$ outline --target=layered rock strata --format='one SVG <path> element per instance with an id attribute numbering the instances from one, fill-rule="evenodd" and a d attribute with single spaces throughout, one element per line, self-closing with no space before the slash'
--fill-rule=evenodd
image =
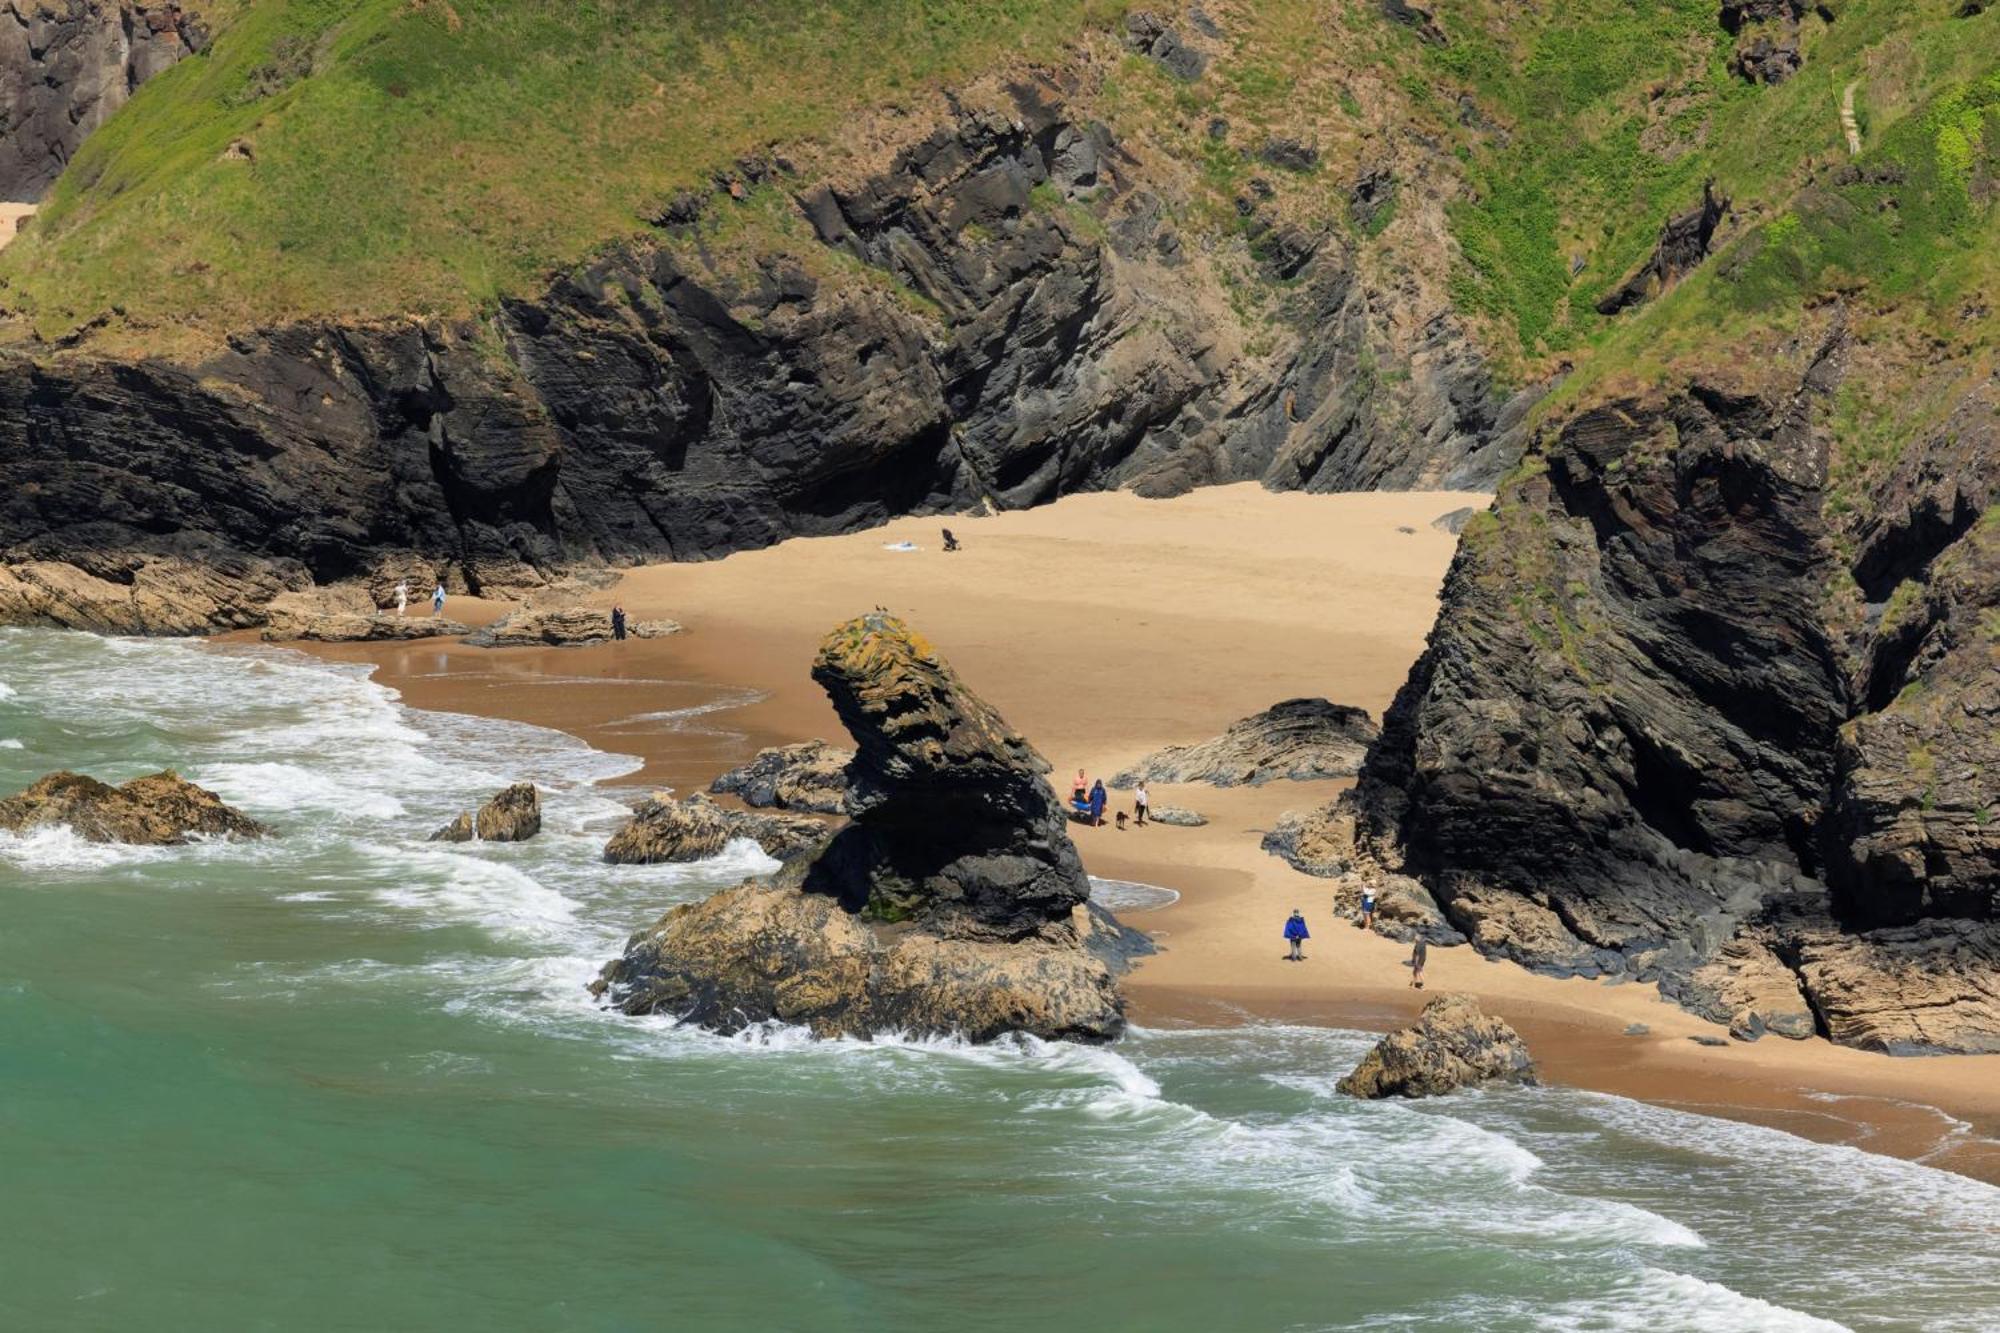
<path id="1" fill-rule="evenodd" d="M 663 211 L 657 238 L 614 248 L 533 298 L 507 301 L 489 323 L 308 324 L 242 331 L 199 363 L 0 357 L 0 620 L 162 633 L 255 625 L 278 593 L 371 576 L 386 565 L 441 569 L 451 592 L 533 588 L 555 570 L 645 559 L 689 559 L 878 523 L 895 515 L 1037 504 L 1071 492 L 1126 486 L 1154 496 L 1237 479 L 1308 491 L 1485 483 L 1511 463 L 1528 394 L 1503 399 L 1459 322 L 1414 289 L 1373 290 L 1338 237 L 1300 238 L 1279 265 L 1283 311 L 1257 332 L 1269 348 L 1250 353 L 1217 277 L 1191 255 L 1147 170 L 1104 125 L 1074 117 L 1053 79 L 1015 82 L 909 141 L 872 175 L 816 181 L 772 166 L 763 179 L 790 199 L 812 255 L 771 254 L 751 270 L 713 262 L 692 238 L 705 212 L 742 206 L 726 194 Z M 1256 221 L 1262 254 L 1289 225 Z"/>
<path id="2" fill-rule="evenodd" d="M 215 794 L 168 771 L 133 779 L 115 787 L 87 776 L 66 771 L 49 774 L 21 792 L 0 799 L 0 830 L 19 834 L 63 826 L 87 841 L 160 846 L 182 845 L 197 837 L 258 838 L 270 833 L 266 827 L 222 802 Z"/>
<path id="3" fill-rule="evenodd" d="M 1365 710 L 1315 697 L 1283 701 L 1260 713 L 1231 724 L 1219 738 L 1197 744 L 1165 747 L 1110 779 L 1111 786 L 1127 790 L 1142 780 L 1169 783 L 1205 782 L 1222 787 L 1263 784 L 1275 780 L 1311 780 L 1355 775 L 1378 728 Z"/>
<path id="4" fill-rule="evenodd" d="M 845 802 L 852 818 L 810 861 L 786 871 L 775 886 L 752 883 L 674 910 L 632 939 L 624 956 L 608 965 L 595 989 L 628 1013 L 662 1012 L 727 1033 L 768 1020 L 803 1025 L 822 1035 L 958 1033 L 979 1041 L 1010 1032 L 1093 1041 L 1111 1040 L 1123 1029 L 1122 1003 L 1107 960 L 1131 955 L 1133 934 L 1088 904 L 1089 885 L 1045 777 L 1049 765 L 903 623 L 879 612 L 842 625 L 824 643 L 812 669 L 856 743 Z"/>
<path id="5" fill-rule="evenodd" d="M 718 777 L 709 787 L 711 794 L 736 796 L 752 808 L 774 808 L 819 814 L 845 813 L 846 770 L 854 752 L 815 740 L 791 745 L 761 749 L 750 762 Z"/>
<path id="6" fill-rule="evenodd" d="M 556 647 L 585 646 L 613 641 L 614 635 L 608 610 L 576 607 L 540 609 L 526 608 L 509 614 L 467 635 L 467 646 L 487 648 L 529 646 Z M 664 637 L 682 631 L 677 621 L 631 621 L 626 628 L 627 637 L 640 639 Z"/>
<path id="7" fill-rule="evenodd" d="M 616 864 L 644 864 L 704 860 L 720 854 L 731 842 L 745 838 L 755 842 L 768 855 L 780 861 L 791 861 L 822 846 L 831 828 L 820 820 L 791 815 L 773 815 L 727 809 L 698 793 L 678 801 L 663 793 L 647 798 L 636 807 L 632 818 L 612 835 L 603 851 L 604 860 Z"/>

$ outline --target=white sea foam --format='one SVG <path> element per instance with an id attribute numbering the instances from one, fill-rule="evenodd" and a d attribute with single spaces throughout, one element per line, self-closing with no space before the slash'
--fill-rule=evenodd
<path id="1" fill-rule="evenodd" d="M 36 829 L 24 834 L 0 832 L 0 858 L 31 871 L 66 871 L 93 870 L 160 859 L 173 853 L 177 849 L 94 842 L 82 838 L 65 824 Z"/>
<path id="2" fill-rule="evenodd" d="M 0 749 L 20 750 L 25 748 L 25 743 L 19 738 L 7 737 L 9 738 L 0 738 Z"/>
<path id="3" fill-rule="evenodd" d="M 9 684 L 4 680 L 0 680 L 0 700 L 6 700 L 16 697 L 17 693 L 14 687 Z"/>

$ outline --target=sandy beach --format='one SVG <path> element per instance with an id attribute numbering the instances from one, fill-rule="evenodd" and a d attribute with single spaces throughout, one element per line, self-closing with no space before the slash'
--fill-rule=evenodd
<path id="1" fill-rule="evenodd" d="M 453 642 L 313 647 L 326 658 L 373 662 L 410 705 L 534 721 L 646 760 L 634 783 L 693 791 L 764 745 L 842 734 L 807 668 L 819 638 L 838 621 L 879 605 L 904 616 L 1067 777 L 1079 767 L 1102 776 L 1160 745 L 1209 739 L 1231 722 L 1286 698 L 1314 694 L 1382 713 L 1421 649 L 1456 541 L 1431 521 L 1486 496 L 1442 493 L 1272 494 L 1247 484 L 1156 502 L 1121 494 L 1077 496 L 1037 510 L 947 521 L 965 549 L 942 552 L 938 519 L 904 520 L 861 534 L 795 541 L 715 562 L 637 568 L 589 602 L 687 626 L 679 636 L 588 648 L 479 650 Z M 1342 783 L 1279 783 L 1258 788 L 1154 787 L 1153 801 L 1201 810 L 1207 827 L 1074 830 L 1091 873 L 1167 886 L 1182 895 L 1174 906 L 1129 916 L 1162 946 L 1126 982 L 1134 1021 L 1155 1026 L 1268 1020 L 1385 1029 L 1410 1019 L 1428 993 L 1466 990 L 1522 1030 L 1549 1080 L 1786 1128 L 1821 1141 L 1850 1143 L 2000 1181 L 2000 1056 L 1894 1059 L 1811 1040 L 1697 1045 L 1722 1031 L 1662 1001 L 1651 986 L 1544 978 L 1462 948 L 1431 951 L 1428 992 L 1408 987 L 1405 946 L 1357 930 L 1329 882 L 1301 875 L 1259 849 L 1260 835 L 1285 811 L 1325 803 Z M 1282 963 L 1279 925 L 1296 905 L 1314 930 L 1305 965 Z M 446 613 L 476 624 L 507 608 L 458 598 Z"/>

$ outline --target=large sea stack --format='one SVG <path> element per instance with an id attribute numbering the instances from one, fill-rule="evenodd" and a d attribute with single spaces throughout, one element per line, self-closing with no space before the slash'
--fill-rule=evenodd
<path id="1" fill-rule="evenodd" d="M 806 1025 L 819 1035 L 956 1034 L 983 1041 L 1011 1032 L 1093 1041 L 1114 1039 L 1124 1027 L 1122 1004 L 1106 959 L 1131 946 L 1130 933 L 1088 903 L 1087 879 L 1045 775 L 1049 764 L 899 619 L 878 612 L 845 623 L 826 638 L 812 670 L 857 744 L 846 796 L 852 819 L 817 856 L 769 884 L 749 883 L 672 911 L 634 937 L 594 988 L 627 1013 L 664 1013 L 726 1033 L 771 1020 Z"/>

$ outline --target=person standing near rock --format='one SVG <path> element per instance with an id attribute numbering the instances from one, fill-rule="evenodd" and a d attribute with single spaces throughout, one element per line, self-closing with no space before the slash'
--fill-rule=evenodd
<path id="1" fill-rule="evenodd" d="M 440 581 L 435 587 L 432 596 L 433 616 L 439 618 L 442 614 L 446 595 L 444 587 Z"/>
<path id="2" fill-rule="evenodd" d="M 1142 778 L 1134 789 L 1134 810 L 1136 825 L 1143 826 L 1148 822 L 1149 802 L 1149 794 Z"/>
<path id="3" fill-rule="evenodd" d="M 626 615 L 622 605 L 614 605 L 610 614 L 610 622 L 614 641 L 623 641 L 626 637 Z"/>
<path id="4" fill-rule="evenodd" d="M 1283 936 L 1289 943 L 1289 952 L 1286 961 L 1303 961 L 1302 944 L 1310 935 L 1302 913 L 1295 908 L 1283 927 Z"/>
<path id="5" fill-rule="evenodd" d="M 1420 937 L 1414 943 L 1410 964 L 1412 971 L 1411 986 L 1416 989 L 1424 989 L 1424 972 L 1427 959 L 1427 942 Z"/>
<path id="6" fill-rule="evenodd" d="M 408 601 L 409 591 L 408 583 L 406 579 L 398 582 L 395 589 L 396 605 L 396 615 L 400 618 L 405 615 Z"/>
<path id="7" fill-rule="evenodd" d="M 1089 797 L 1090 820 L 1093 827 L 1102 827 L 1104 820 L 1104 812 L 1107 802 L 1107 794 L 1101 779 L 1094 783 L 1090 790 Z"/>
<path id="8" fill-rule="evenodd" d="M 1377 905 L 1375 890 L 1372 886 L 1364 886 L 1361 892 L 1361 915 L 1358 924 L 1361 929 L 1373 931 Z"/>

